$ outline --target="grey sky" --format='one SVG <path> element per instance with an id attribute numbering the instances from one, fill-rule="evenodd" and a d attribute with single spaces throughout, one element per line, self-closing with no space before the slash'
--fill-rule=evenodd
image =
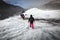
<path id="1" fill-rule="evenodd" d="M 27 8 L 38 7 L 47 3 L 53 0 L 3 0 L 6 2 L 10 4 L 11 4 L 23 7 L 23 8 Z"/>

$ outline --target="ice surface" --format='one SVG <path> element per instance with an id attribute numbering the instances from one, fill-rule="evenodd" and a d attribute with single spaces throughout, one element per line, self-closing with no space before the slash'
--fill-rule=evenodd
<path id="1" fill-rule="evenodd" d="M 18 15 L 16 16 L 14 16 L 4 20 L 0 20 L 0 40 L 60 40 L 60 26 L 57 25 L 57 23 L 55 27 L 53 24 L 45 22 L 46 21 L 35 21 L 34 24 L 35 28 L 33 29 L 32 30 L 29 26 L 28 20 L 24 20 Z"/>

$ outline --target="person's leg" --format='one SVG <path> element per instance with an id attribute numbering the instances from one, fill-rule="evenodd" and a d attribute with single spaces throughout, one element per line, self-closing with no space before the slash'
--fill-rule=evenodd
<path id="1" fill-rule="evenodd" d="M 31 27 L 32 25 L 32 29 L 34 29 L 34 24 L 32 23 Z"/>
<path id="2" fill-rule="evenodd" d="M 31 24 L 30 22 L 30 26 L 31 28 Z"/>
<path id="3" fill-rule="evenodd" d="M 24 15 L 22 18 L 24 19 Z"/>

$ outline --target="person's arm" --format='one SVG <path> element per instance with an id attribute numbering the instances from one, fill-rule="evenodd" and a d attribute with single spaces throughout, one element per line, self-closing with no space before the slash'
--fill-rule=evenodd
<path id="1" fill-rule="evenodd" d="M 30 19 L 30 17 L 28 20 L 29 23 Z"/>
<path id="2" fill-rule="evenodd" d="M 33 20 L 34 21 L 35 21 L 34 17 Z"/>

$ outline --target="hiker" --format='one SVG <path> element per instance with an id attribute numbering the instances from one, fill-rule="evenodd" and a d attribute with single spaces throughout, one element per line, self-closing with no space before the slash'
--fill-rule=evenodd
<path id="1" fill-rule="evenodd" d="M 25 17 L 24 14 L 21 14 L 21 16 L 24 20 Z"/>
<path id="2" fill-rule="evenodd" d="M 34 18 L 31 14 L 30 17 L 28 21 L 29 23 L 30 21 L 30 26 L 33 30 L 34 28 L 34 22 L 33 24 L 34 20 Z"/>

